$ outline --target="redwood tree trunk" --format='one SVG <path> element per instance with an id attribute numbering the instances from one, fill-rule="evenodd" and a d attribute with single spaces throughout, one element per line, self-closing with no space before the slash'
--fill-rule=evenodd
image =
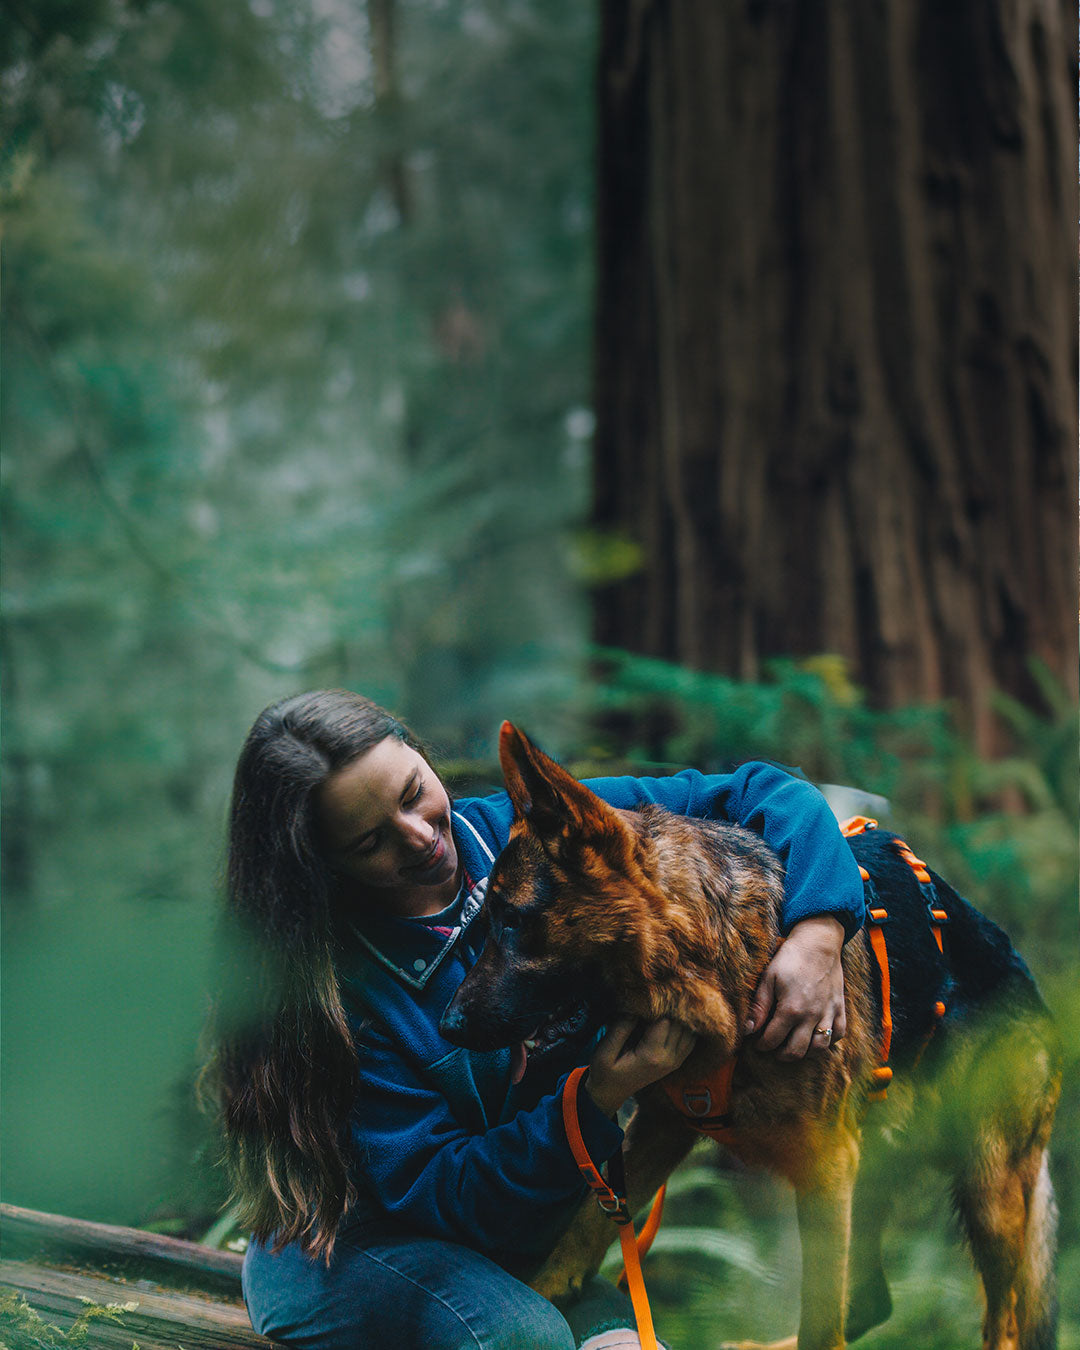
<path id="1" fill-rule="evenodd" d="M 990 693 L 995 686 L 1032 701 L 1028 657 L 1040 657 L 1069 688 L 1076 689 L 1075 85 L 1067 10 L 1045 0 L 744 0 L 601 0 L 595 523 L 627 533 L 643 548 L 643 571 L 598 594 L 596 628 L 600 641 L 749 679 L 769 655 L 840 652 L 879 704 L 954 698 L 983 751 L 996 748 Z"/>

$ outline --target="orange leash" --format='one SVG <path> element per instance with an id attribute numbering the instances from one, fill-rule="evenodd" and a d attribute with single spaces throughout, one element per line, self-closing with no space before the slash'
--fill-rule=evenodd
<path id="1" fill-rule="evenodd" d="M 659 1226 L 663 1197 L 663 1189 L 659 1194 L 639 1239 L 635 1234 L 626 1196 L 609 1185 L 590 1158 L 580 1130 L 577 1102 L 578 1089 L 587 1068 L 580 1067 L 573 1070 L 566 1081 L 562 1096 L 562 1110 L 565 1129 L 575 1161 L 582 1176 L 594 1194 L 602 1211 L 617 1224 L 624 1263 L 624 1272 L 630 1295 L 642 1350 L 659 1350 L 641 1267 L 641 1258 L 651 1242 Z"/>
<path id="2" fill-rule="evenodd" d="M 647 1255 L 661 1226 L 666 1190 L 666 1183 L 660 1189 L 655 1196 L 645 1223 L 636 1238 L 636 1245 L 639 1262 Z M 628 1276 L 625 1260 L 616 1281 L 619 1288 L 628 1289 Z"/>
<path id="3" fill-rule="evenodd" d="M 643 1258 L 648 1253 L 661 1226 L 666 1189 L 666 1183 L 660 1189 L 655 1196 L 645 1223 L 637 1237 L 637 1247 L 639 1256 Z M 625 1283 L 625 1270 L 620 1276 L 620 1283 Z"/>

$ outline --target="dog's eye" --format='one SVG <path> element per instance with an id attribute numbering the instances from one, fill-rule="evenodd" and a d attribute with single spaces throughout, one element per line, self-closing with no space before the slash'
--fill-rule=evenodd
<path id="1" fill-rule="evenodd" d="M 513 929 L 519 927 L 521 921 L 519 913 L 514 909 L 510 907 L 505 907 L 500 914 L 500 918 L 501 926 L 508 929 Z"/>

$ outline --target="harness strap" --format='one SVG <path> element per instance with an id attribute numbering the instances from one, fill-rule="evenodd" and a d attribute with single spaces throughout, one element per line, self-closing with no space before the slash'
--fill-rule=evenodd
<path id="1" fill-rule="evenodd" d="M 629 1291 L 642 1350 L 658 1350 L 651 1313 L 641 1267 L 641 1259 L 651 1242 L 659 1225 L 663 1199 L 663 1189 L 659 1194 L 644 1228 L 640 1239 L 636 1237 L 624 1187 L 616 1189 L 609 1185 L 591 1159 L 581 1134 L 577 1103 L 578 1089 L 587 1069 L 579 1066 L 567 1078 L 562 1095 L 562 1114 L 568 1140 L 579 1171 L 594 1194 L 600 1207 L 618 1226 L 624 1265 L 625 1278 Z"/>
<path id="2" fill-rule="evenodd" d="M 867 928 L 872 950 L 878 965 L 881 983 L 882 1015 L 881 1064 L 873 1071 L 872 1078 L 877 1087 L 868 1095 L 868 1100 L 875 1101 L 885 1100 L 888 1085 L 892 1078 L 892 1071 L 888 1063 L 891 1049 L 892 1027 L 891 1004 L 891 981 L 887 950 L 883 927 L 888 918 L 887 911 L 882 907 L 875 906 L 867 910 Z M 869 875 L 861 867 L 864 883 L 870 883 Z"/>
<path id="3" fill-rule="evenodd" d="M 872 1072 L 877 1088 L 867 1096 L 870 1101 L 880 1101 L 886 1099 L 886 1089 L 893 1076 L 888 1063 L 892 1039 L 891 982 L 883 926 L 888 917 L 887 911 L 876 903 L 877 897 L 869 872 L 860 865 L 859 870 L 866 892 L 868 937 L 879 968 L 882 994 L 882 1034 L 881 1065 Z M 948 915 L 939 905 L 932 877 L 924 861 L 916 857 L 908 844 L 899 838 L 894 838 L 893 843 L 902 860 L 912 869 L 927 907 L 931 930 L 939 951 L 943 953 L 942 925 L 948 921 Z M 857 815 L 840 824 L 841 833 L 848 838 L 876 828 L 878 821 Z M 935 1002 L 933 1011 L 937 1022 L 942 1019 L 946 1011 L 946 1005 L 940 1000 Z M 915 1059 L 916 1065 L 933 1034 L 933 1027 Z"/>
<path id="4" fill-rule="evenodd" d="M 912 868 L 926 904 L 931 930 L 939 952 L 943 954 L 942 926 L 948 922 L 948 914 L 940 907 L 932 877 L 925 863 L 916 857 L 910 848 L 904 841 L 897 839 L 895 845 L 902 859 Z M 933 1010 L 937 1022 L 945 1016 L 946 1006 L 941 1000 L 935 1002 Z M 931 1038 L 928 1036 L 915 1061 L 917 1063 Z"/>
<path id="5" fill-rule="evenodd" d="M 904 841 L 897 839 L 895 845 L 901 857 L 913 871 L 918 882 L 929 914 L 931 927 L 939 952 L 943 952 L 943 944 L 941 926 L 949 920 L 946 912 L 940 908 L 932 878 L 925 863 L 916 857 L 910 848 Z"/>
<path id="6" fill-rule="evenodd" d="M 883 927 L 888 917 L 887 910 L 879 904 L 873 882 L 867 869 L 859 864 L 859 872 L 864 885 L 866 900 L 866 926 L 871 948 L 879 970 L 882 1006 L 881 1063 L 872 1071 L 873 1090 L 867 1095 L 870 1101 L 885 1101 L 888 1085 L 892 1078 L 892 1070 L 888 1063 L 891 1050 L 892 1028 L 891 1001 L 891 980 L 886 942 Z M 855 816 L 839 824 L 841 833 L 848 838 L 877 828 L 878 821 L 864 816 Z"/>

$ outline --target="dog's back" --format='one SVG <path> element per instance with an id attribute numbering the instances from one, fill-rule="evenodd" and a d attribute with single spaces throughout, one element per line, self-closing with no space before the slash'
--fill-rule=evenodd
<path id="1" fill-rule="evenodd" d="M 945 916 L 940 951 L 935 940 L 926 895 L 903 856 L 896 835 L 876 828 L 848 840 L 858 862 L 871 876 L 874 894 L 888 913 L 883 928 L 891 974 L 892 1057 L 899 1069 L 921 1055 L 935 1027 L 934 1004 L 944 1002 L 946 1010 L 943 1031 L 993 1013 L 1016 1019 L 1036 1018 L 1049 1036 L 1048 1015 L 1031 974 L 1002 929 L 968 903 L 942 877 L 929 872 L 937 903 Z M 876 993 L 877 1011 L 881 1016 L 880 993 Z"/>

